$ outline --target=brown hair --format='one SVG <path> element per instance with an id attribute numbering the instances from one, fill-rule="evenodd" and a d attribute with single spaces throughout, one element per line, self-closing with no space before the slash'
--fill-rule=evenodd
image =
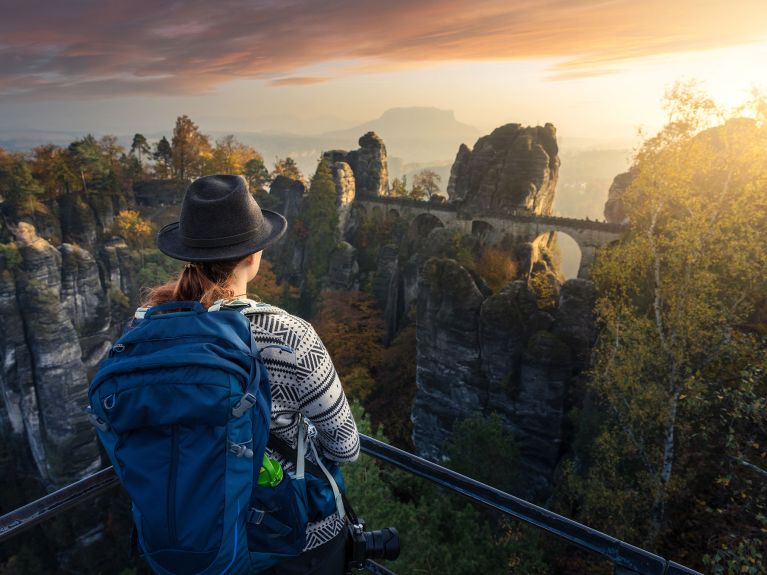
<path id="1" fill-rule="evenodd" d="M 206 308 L 212 305 L 216 300 L 235 297 L 234 291 L 229 285 L 232 274 L 239 261 L 234 260 L 209 262 L 187 263 L 177 279 L 156 287 L 147 289 L 142 306 L 149 307 L 171 301 L 181 300 L 192 301 L 200 301 Z"/>

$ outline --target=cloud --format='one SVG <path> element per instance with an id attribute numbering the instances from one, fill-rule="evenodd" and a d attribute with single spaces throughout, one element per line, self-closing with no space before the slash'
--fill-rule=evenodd
<path id="1" fill-rule="evenodd" d="M 310 85 L 322 83 L 329 81 L 331 78 L 323 77 L 288 77 L 271 80 L 269 85 L 276 86 L 291 86 Z"/>
<path id="2" fill-rule="evenodd" d="M 731 3 L 693 0 L 583 0 L 475 0 L 471 3 L 455 0 L 338 0 L 323 3 L 309 0 L 171 0 L 161 4 L 148 0 L 82 0 L 76 3 L 31 0 L 6 11 L 0 25 L 0 96 L 46 98 L 144 94 L 177 94 L 200 93 L 237 78 L 261 78 L 276 86 L 309 85 L 349 73 L 354 68 L 334 69 L 332 62 L 356 63 L 359 69 L 379 71 L 449 60 L 481 60 L 554 58 L 560 62 L 551 70 L 553 79 L 584 77 L 618 70 L 637 58 L 762 41 L 767 27 L 767 4 L 762 0 L 740 0 L 736 10 Z M 306 73 L 314 68 L 322 68 L 322 75 Z"/>

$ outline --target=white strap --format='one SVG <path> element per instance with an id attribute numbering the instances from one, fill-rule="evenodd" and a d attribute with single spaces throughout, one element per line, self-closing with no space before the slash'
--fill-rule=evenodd
<path id="1" fill-rule="evenodd" d="M 317 463 L 327 478 L 331 486 L 334 495 L 337 508 L 340 519 L 343 520 L 346 515 L 341 493 L 335 480 L 331 473 L 327 470 L 317 452 L 314 442 L 310 439 L 309 444 L 315 459 Z"/>
<path id="2" fill-rule="evenodd" d="M 303 416 L 299 415 L 299 422 L 297 452 L 297 456 L 295 476 L 296 479 L 303 479 L 305 474 L 305 443 L 306 431 Z"/>

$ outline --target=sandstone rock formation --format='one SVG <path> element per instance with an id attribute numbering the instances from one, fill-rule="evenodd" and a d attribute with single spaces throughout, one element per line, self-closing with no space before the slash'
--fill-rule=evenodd
<path id="1" fill-rule="evenodd" d="M 550 493 L 552 476 L 559 456 L 566 394 L 575 369 L 584 366 L 595 334 L 592 312 L 594 294 L 592 282 L 571 279 L 561 287 L 559 308 L 550 312 L 541 311 L 527 283 L 517 280 L 496 294 L 488 295 L 469 272 L 452 259 L 431 258 L 422 266 L 418 284 L 417 343 L 417 392 L 412 411 L 413 440 L 419 454 L 436 461 L 442 456 L 444 445 L 456 423 L 468 417 L 498 413 L 519 449 L 519 493 L 538 500 Z"/>
<path id="2" fill-rule="evenodd" d="M 471 152 L 464 144 L 459 148 L 447 188 L 450 200 L 463 200 L 463 209 L 468 215 L 509 214 L 522 210 L 536 214 L 549 214 L 553 203 L 560 163 L 556 138 L 556 130 L 552 124 L 535 127 L 523 127 L 519 124 L 508 124 L 496 129 L 490 134 L 479 139 Z"/>
<path id="3" fill-rule="evenodd" d="M 351 215 L 352 205 L 356 192 L 356 183 L 353 171 L 350 165 L 345 162 L 335 162 L 331 167 L 337 193 L 338 221 L 338 233 L 339 237 L 344 237 L 348 228 Z"/>
<path id="4" fill-rule="evenodd" d="M 3 358 L 0 383 L 3 392 L 0 421 L 8 422 L 11 436 L 28 445 L 39 476 L 47 483 L 60 485 L 98 469 L 101 463 L 93 429 L 82 410 L 87 403 L 88 368 L 100 359 L 111 336 L 108 298 L 99 280 L 98 266 L 89 252 L 65 243 L 58 249 L 36 234 L 34 227 L 27 223 L 18 225 L 15 262 L 5 257 L 0 266 L 0 320 L 5 328 L 0 334 L 0 352 Z"/>
<path id="5" fill-rule="evenodd" d="M 349 243 L 342 241 L 336 247 L 331 255 L 326 283 L 326 288 L 337 290 L 359 290 L 359 268 L 356 257 L 356 249 Z"/>
<path id="6" fill-rule="evenodd" d="M 634 177 L 633 171 L 629 171 L 616 175 L 609 189 L 608 196 L 604 209 L 604 215 L 607 222 L 612 223 L 626 223 L 627 221 L 623 200 L 623 194 L 631 183 Z"/>
<path id="7" fill-rule="evenodd" d="M 354 151 L 332 150 L 323 154 L 331 167 L 338 162 L 344 162 L 350 166 L 353 172 L 356 185 L 356 195 L 360 197 L 374 197 L 387 195 L 389 190 L 388 175 L 388 159 L 385 145 L 382 139 L 373 132 L 368 132 L 359 139 L 360 148 Z"/>

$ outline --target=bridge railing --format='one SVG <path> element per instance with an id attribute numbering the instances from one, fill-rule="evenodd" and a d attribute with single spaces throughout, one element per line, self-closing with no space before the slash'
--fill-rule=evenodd
<path id="1" fill-rule="evenodd" d="M 626 232 L 627 224 L 560 216 L 534 214 L 521 210 L 515 211 L 510 214 L 498 215 L 491 215 L 469 214 L 462 212 L 462 202 L 456 201 L 445 203 L 414 199 L 383 196 L 356 199 L 357 202 L 416 208 L 428 211 L 436 211 L 457 212 L 458 219 L 468 220 L 501 219 L 566 227 L 582 228 L 619 233 Z"/>
<path id="2" fill-rule="evenodd" d="M 697 572 L 533 504 L 419 457 L 367 436 L 361 434 L 361 446 L 364 453 L 468 498 L 474 502 L 501 512 L 542 530 L 560 539 L 603 557 L 614 564 L 614 575 L 702 575 Z M 109 467 L 0 517 L 0 542 L 12 537 L 57 514 L 95 497 L 116 486 L 119 482 L 113 468 Z M 367 569 L 374 573 L 391 573 L 378 565 L 371 563 Z"/>

